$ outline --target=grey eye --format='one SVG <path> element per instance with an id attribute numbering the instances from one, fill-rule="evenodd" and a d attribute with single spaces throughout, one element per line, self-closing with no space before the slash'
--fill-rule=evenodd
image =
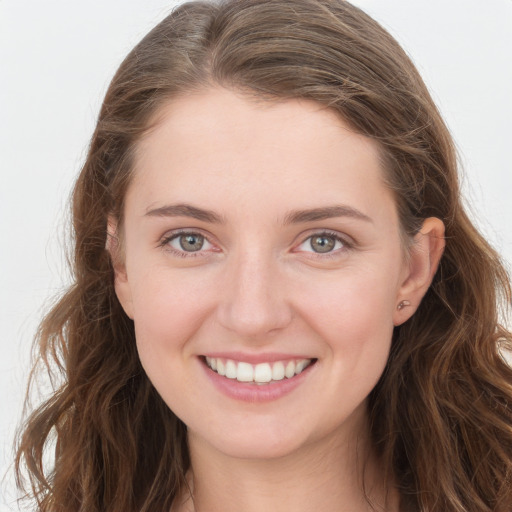
<path id="1" fill-rule="evenodd" d="M 202 249 L 204 245 L 204 241 L 205 241 L 203 236 L 199 234 L 184 234 L 178 236 L 179 245 L 181 249 L 187 252 L 194 252 L 198 251 Z"/>
<path id="2" fill-rule="evenodd" d="M 325 253 L 329 252 L 333 250 L 336 244 L 337 239 L 333 236 L 323 235 L 317 235 L 310 238 L 310 245 L 313 250 L 318 253 Z"/>

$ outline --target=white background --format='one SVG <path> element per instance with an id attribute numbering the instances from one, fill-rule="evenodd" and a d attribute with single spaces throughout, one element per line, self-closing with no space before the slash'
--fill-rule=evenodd
<path id="1" fill-rule="evenodd" d="M 114 72 L 124 56 L 147 31 L 168 13 L 176 2 L 159 0 L 91 0 L 84 2 L 65 0 L 0 0 L 0 324 L 2 331 L 0 339 L 0 474 L 7 472 L 12 457 L 12 438 L 20 413 L 29 366 L 29 349 L 32 337 L 46 303 L 62 289 L 67 279 L 62 249 L 69 191 L 83 160 L 102 97 Z M 454 134 L 464 169 L 464 189 L 477 223 L 508 261 L 512 262 L 512 176 L 510 160 L 512 108 L 512 0 L 409 0 L 354 0 L 355 4 L 365 9 L 387 27 L 401 42 L 417 64 Z M 12 477 L 8 475 L 0 492 L 0 511 L 16 510 Z"/>

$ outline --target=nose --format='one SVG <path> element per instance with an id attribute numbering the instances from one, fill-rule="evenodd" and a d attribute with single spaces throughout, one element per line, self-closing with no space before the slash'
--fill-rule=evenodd
<path id="1" fill-rule="evenodd" d="M 223 327 L 237 334 L 237 336 L 245 339 L 265 341 L 269 335 L 283 329 L 292 321 L 292 308 L 286 296 L 286 289 L 283 276 L 279 269 L 279 263 L 270 257 L 266 258 L 258 251 L 248 252 L 233 259 L 228 266 L 223 290 L 219 290 L 219 294 L 222 299 L 218 307 L 218 320 Z"/>

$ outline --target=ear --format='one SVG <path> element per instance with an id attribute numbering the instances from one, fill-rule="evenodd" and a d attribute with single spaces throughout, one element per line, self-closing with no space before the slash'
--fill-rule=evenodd
<path id="1" fill-rule="evenodd" d="M 444 234 L 445 230 L 443 222 L 437 218 L 431 217 L 424 221 L 421 229 L 414 238 L 407 261 L 405 274 L 397 296 L 397 303 L 393 319 L 395 327 L 402 324 L 414 314 L 432 282 L 445 247 Z"/>
<path id="2" fill-rule="evenodd" d="M 125 265 L 125 257 L 122 244 L 118 231 L 118 223 L 113 217 L 109 216 L 107 226 L 107 233 L 106 248 L 109 253 L 114 271 L 114 275 L 115 291 L 119 301 L 128 317 L 133 320 L 133 308 L 131 292 Z"/>

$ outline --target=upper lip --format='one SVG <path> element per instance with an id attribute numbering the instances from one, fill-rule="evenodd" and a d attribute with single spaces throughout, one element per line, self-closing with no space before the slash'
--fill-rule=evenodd
<path id="1" fill-rule="evenodd" d="M 253 353 L 231 352 L 211 352 L 203 354 L 204 357 L 227 359 L 239 362 L 246 362 L 251 364 L 268 363 L 280 361 L 298 360 L 309 359 L 314 359 L 313 357 L 301 354 L 279 353 Z"/>

